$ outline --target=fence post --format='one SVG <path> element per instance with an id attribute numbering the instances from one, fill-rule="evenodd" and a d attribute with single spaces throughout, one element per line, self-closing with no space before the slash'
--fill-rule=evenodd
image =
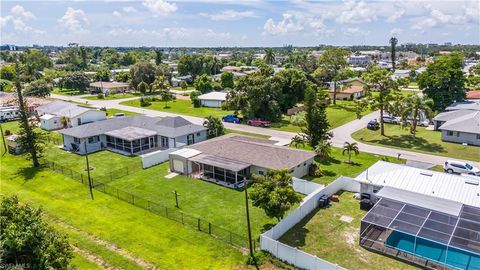
<path id="1" fill-rule="evenodd" d="M 199 231 L 201 231 L 200 222 L 201 222 L 199 217 L 198 219 L 197 217 L 197 226 Z"/>
<path id="2" fill-rule="evenodd" d="M 211 234 L 211 224 L 209 221 L 208 226 L 208 233 Z"/>

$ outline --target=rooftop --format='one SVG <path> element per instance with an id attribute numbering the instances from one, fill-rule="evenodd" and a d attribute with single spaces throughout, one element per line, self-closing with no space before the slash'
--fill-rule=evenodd
<path id="1" fill-rule="evenodd" d="M 93 82 L 88 85 L 91 87 L 93 87 L 105 89 L 109 89 L 122 88 L 129 87 L 129 85 L 128 83 L 116 82 L 103 82 L 99 81 L 97 82 Z"/>
<path id="2" fill-rule="evenodd" d="M 198 98 L 202 100 L 218 100 L 225 101 L 226 99 L 227 93 L 225 92 L 221 92 L 213 91 L 199 96 Z"/>
<path id="3" fill-rule="evenodd" d="M 472 91 L 469 91 L 465 94 L 467 94 L 466 98 L 469 99 L 480 99 L 480 90 L 476 90 Z"/>
<path id="4" fill-rule="evenodd" d="M 478 134 L 480 134 L 480 111 L 471 111 L 472 113 L 457 117 L 457 118 L 450 120 L 443 124 L 438 128 L 441 130 L 446 130 L 462 132 Z"/>
<path id="5" fill-rule="evenodd" d="M 126 127 L 119 129 L 110 131 L 105 133 L 105 135 L 108 135 L 113 137 L 120 138 L 125 140 L 130 141 L 156 135 L 156 132 L 151 130 L 146 129 L 137 127 Z"/>
<path id="6" fill-rule="evenodd" d="M 58 116 L 63 116 L 71 118 L 82 114 L 88 111 L 95 111 L 96 109 L 88 107 L 86 107 L 71 103 L 63 101 L 53 101 L 43 105 L 39 106 L 36 110 L 41 112 L 45 114 L 50 114 Z"/>
<path id="7" fill-rule="evenodd" d="M 480 101 L 463 101 L 461 102 L 456 102 L 452 104 L 445 109 L 446 111 L 459 110 L 473 110 L 480 111 Z"/>

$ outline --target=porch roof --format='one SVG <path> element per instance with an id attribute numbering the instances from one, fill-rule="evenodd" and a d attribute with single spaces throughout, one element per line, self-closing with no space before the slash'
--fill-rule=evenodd
<path id="1" fill-rule="evenodd" d="M 156 135 L 157 133 L 154 131 L 136 127 L 133 127 L 129 126 L 131 127 L 126 127 L 119 129 L 110 131 L 105 133 L 105 135 L 106 135 L 130 141 L 147 137 Z"/>
<path id="2" fill-rule="evenodd" d="M 192 161 L 225 169 L 236 172 L 240 171 L 247 168 L 251 166 L 251 164 L 239 161 L 226 158 L 212 155 L 204 154 L 200 154 L 189 159 Z"/>

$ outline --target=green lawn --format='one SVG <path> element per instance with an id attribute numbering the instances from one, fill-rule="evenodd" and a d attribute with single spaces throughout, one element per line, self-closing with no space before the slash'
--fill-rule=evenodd
<path id="1" fill-rule="evenodd" d="M 229 129 L 225 129 L 225 132 L 226 134 L 233 133 L 249 136 L 257 137 L 259 138 L 263 138 L 267 139 L 271 137 L 269 135 L 265 135 L 261 134 L 247 132 L 235 130 Z"/>
<path id="2" fill-rule="evenodd" d="M 315 156 L 315 161 L 320 167 L 323 172 L 323 176 L 319 177 L 307 176 L 303 178 L 309 180 L 322 184 L 327 185 L 336 179 L 341 176 L 355 177 L 372 165 L 378 161 L 382 160 L 394 163 L 405 163 L 405 160 L 401 159 L 399 160 L 394 158 L 362 152 L 361 148 L 358 156 L 352 155 L 352 164 L 345 163 L 344 161 L 348 160 L 348 156 L 342 155 L 342 148 L 332 147 L 331 155 L 330 159 L 322 160 Z M 309 150 L 312 148 L 306 147 L 304 148 Z"/>
<path id="3" fill-rule="evenodd" d="M 345 124 L 356 119 L 356 115 L 354 109 L 354 103 L 351 101 L 347 101 L 338 100 L 336 105 L 332 104 L 327 107 L 326 111 L 329 122 L 332 129 Z M 289 132 L 294 132 L 296 133 L 301 132 L 301 127 L 295 126 L 290 123 L 290 116 L 284 116 L 281 122 L 272 124 L 271 128 Z M 364 115 L 370 113 L 370 110 L 363 113 Z"/>
<path id="4" fill-rule="evenodd" d="M 441 132 L 437 131 L 427 130 L 421 127 L 417 127 L 416 139 L 410 133 L 408 128 L 403 129 L 400 125 L 385 124 L 385 132 L 386 136 L 381 136 L 379 130 L 375 131 L 369 130 L 365 128 L 353 133 L 352 136 L 355 140 L 370 144 L 384 146 L 391 148 L 401 149 L 429 154 L 476 161 L 480 160 L 480 147 L 474 146 L 464 146 L 461 144 L 446 142 L 441 141 Z"/>
<path id="5" fill-rule="evenodd" d="M 195 87 L 191 86 L 188 86 L 187 89 L 183 90 L 185 89 L 183 89 L 179 86 L 175 87 L 173 87 L 170 89 L 175 90 L 183 91 L 188 90 L 195 90 Z"/>
<path id="6" fill-rule="evenodd" d="M 56 94 L 69 96 L 76 95 L 80 95 L 89 94 L 89 92 L 87 91 L 82 91 L 84 92 L 77 90 L 72 89 L 68 89 L 62 88 L 64 89 L 57 88 L 53 88 L 51 92 L 52 93 Z"/>
<path id="7" fill-rule="evenodd" d="M 244 192 L 231 189 L 211 183 L 180 175 L 170 179 L 164 178 L 168 173 L 169 163 L 167 162 L 119 179 L 112 181 L 109 185 L 129 192 L 143 198 L 171 208 L 175 207 L 175 198 L 173 192 L 175 190 L 180 194 L 179 199 L 180 210 L 194 216 L 199 217 L 216 225 L 223 227 L 239 234 L 244 235 L 246 226 Z M 277 222 L 267 217 L 261 209 L 251 206 L 250 211 L 253 232 L 255 236 L 258 236 L 264 226 Z"/>
<path id="8" fill-rule="evenodd" d="M 246 268 L 243 264 L 245 257 L 240 251 L 216 239 L 173 221 L 166 219 L 102 193 L 94 191 L 95 200 L 91 200 L 86 186 L 46 169 L 30 169 L 31 162 L 21 157 L 7 154 L 0 159 L 1 193 L 5 195 L 16 194 L 23 201 L 42 208 L 47 215 L 86 233 L 113 244 L 146 261 L 153 264 L 160 269 L 235 269 Z M 91 264 L 83 258 L 77 256 L 74 261 L 79 265 L 79 269 L 90 269 Z M 79 243 L 86 240 L 71 239 L 71 241 L 90 249 L 95 250 L 91 243 Z M 118 260 L 107 255 L 106 259 L 113 261 Z M 101 256 L 108 253 L 103 250 L 97 255 Z M 212 207 L 222 207 L 220 204 Z"/>
<path id="9" fill-rule="evenodd" d="M 417 268 L 391 258 L 367 250 L 359 246 L 359 231 L 361 218 L 367 213 L 359 208 L 359 201 L 353 198 L 353 193 L 347 192 L 343 192 L 338 203 L 333 202 L 330 207 L 314 211 L 281 237 L 280 241 L 287 244 L 331 262 L 336 263 L 345 268 L 350 269 L 417 269 Z M 339 219 L 344 215 L 354 219 L 350 224 Z"/>
<path id="10" fill-rule="evenodd" d="M 194 108 L 190 100 L 184 100 L 178 99 L 173 102 L 168 102 L 168 108 L 165 108 L 165 102 L 159 101 L 154 101 L 150 106 L 144 107 L 140 107 L 140 100 L 131 100 L 123 102 L 120 104 L 131 106 L 149 109 L 168 112 L 194 116 L 201 117 L 206 117 L 212 115 L 218 117 L 222 117 L 228 114 L 232 114 L 234 112 L 232 111 L 221 110 L 220 108 L 210 108 L 206 107 Z"/>
<path id="11" fill-rule="evenodd" d="M 106 112 L 108 117 L 113 116 L 117 113 L 123 113 L 127 116 L 130 116 L 139 115 L 138 113 L 134 112 L 127 111 L 121 110 L 110 108 L 108 108 Z"/>
<path id="12" fill-rule="evenodd" d="M 113 94 L 105 96 L 104 97 L 103 99 L 99 99 L 98 96 L 99 95 L 92 95 L 87 97 L 83 97 L 83 99 L 92 100 L 108 100 L 123 99 L 127 98 L 138 97 L 139 95 L 140 94 L 130 93 L 120 93 L 116 94 Z"/>

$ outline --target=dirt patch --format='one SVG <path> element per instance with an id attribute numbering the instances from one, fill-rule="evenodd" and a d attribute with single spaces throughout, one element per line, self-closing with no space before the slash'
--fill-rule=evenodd
<path id="1" fill-rule="evenodd" d="M 348 230 L 344 231 L 344 236 L 345 240 L 353 249 L 358 255 L 358 258 L 363 262 L 368 263 L 369 261 L 368 257 L 366 255 L 363 250 L 359 247 L 357 238 L 359 233 L 359 230 L 354 230 L 356 229 L 352 230 Z"/>
<path id="2" fill-rule="evenodd" d="M 99 257 L 96 256 L 85 250 L 79 248 L 73 245 L 72 244 L 73 251 L 79 254 L 85 258 L 89 261 L 105 269 L 110 270 L 117 270 L 120 268 L 117 268 L 111 265 Z"/>

